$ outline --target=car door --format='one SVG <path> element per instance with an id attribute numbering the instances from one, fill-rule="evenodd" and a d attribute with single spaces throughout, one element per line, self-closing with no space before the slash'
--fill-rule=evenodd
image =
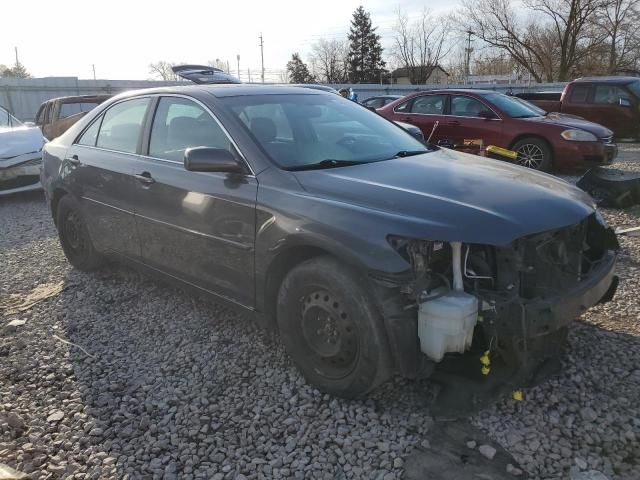
<path id="1" fill-rule="evenodd" d="M 443 133 L 457 144 L 464 144 L 473 141 L 481 140 L 484 146 L 494 145 L 506 147 L 502 134 L 503 123 L 497 114 L 486 104 L 474 97 L 462 94 L 452 94 Z"/>
<path id="2" fill-rule="evenodd" d="M 137 185 L 132 176 L 133 168 L 132 163 L 139 151 L 142 129 L 150 101 L 149 97 L 137 97 L 119 102 L 111 106 L 86 128 L 67 152 L 63 165 L 68 186 L 78 199 L 93 242 L 99 250 L 109 250 L 134 259 L 141 258 L 133 209 L 134 196 Z"/>
<path id="3" fill-rule="evenodd" d="M 242 161 L 241 155 L 225 130 L 208 108 L 193 99 L 181 96 L 162 96 L 156 99 L 155 112 L 148 128 L 148 143 L 145 147 L 145 154 L 135 160 L 136 194 L 135 211 L 143 261 L 153 268 L 246 306 L 254 306 L 254 265 L 255 209 L 258 183 L 253 175 L 187 171 L 182 163 L 186 148 L 202 146 L 227 149 Z"/>
<path id="4" fill-rule="evenodd" d="M 438 127 L 434 133 L 432 141 L 442 140 L 446 138 L 444 127 L 445 117 L 444 116 L 447 98 L 447 94 L 426 94 L 415 97 L 407 102 L 398 105 L 394 110 L 394 119 L 412 124 L 420 128 L 425 138 L 428 138 L 431 133 L 436 122 L 438 122 Z"/>
<path id="5" fill-rule="evenodd" d="M 603 125 L 615 132 L 617 136 L 632 135 L 638 129 L 635 123 L 634 106 L 631 99 L 631 94 L 619 85 L 609 84 L 594 84 L 591 104 L 591 116 L 590 120 Z"/>

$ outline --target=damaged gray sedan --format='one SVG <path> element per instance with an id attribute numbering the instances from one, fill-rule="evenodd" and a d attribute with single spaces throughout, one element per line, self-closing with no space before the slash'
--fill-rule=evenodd
<path id="1" fill-rule="evenodd" d="M 612 298 L 618 282 L 614 272 L 618 243 L 587 194 L 560 179 L 513 165 L 425 145 L 391 122 L 339 96 L 305 88 L 231 85 L 168 88 L 131 92 L 106 101 L 45 148 L 42 181 L 64 252 L 74 267 L 93 270 L 109 255 L 252 312 L 278 331 L 292 360 L 311 384 L 326 392 L 345 397 L 364 395 L 396 373 L 409 378 L 432 377 L 448 385 L 464 385 L 467 398 L 479 398 L 484 391 L 523 386 L 536 380 L 561 354 L 569 324 L 589 307 Z"/>
<path id="2" fill-rule="evenodd" d="M 40 128 L 23 124 L 2 107 L 0 107 L 0 195 L 6 195 L 26 191 L 41 189 L 39 178 L 42 159 L 42 148 L 45 142 Z"/>

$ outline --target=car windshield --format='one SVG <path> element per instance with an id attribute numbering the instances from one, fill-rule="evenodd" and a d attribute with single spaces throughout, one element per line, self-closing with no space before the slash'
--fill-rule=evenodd
<path id="1" fill-rule="evenodd" d="M 489 93 L 484 95 L 485 99 L 492 103 L 503 112 L 511 118 L 530 118 L 544 116 L 538 108 L 523 102 L 513 97 L 497 93 Z"/>
<path id="2" fill-rule="evenodd" d="M 315 165 L 319 168 L 327 168 L 386 160 L 412 154 L 427 152 L 427 147 L 398 126 L 354 102 L 335 95 L 321 94 L 284 94 L 280 95 L 254 95 L 222 98 L 224 103 L 242 123 L 277 165 L 285 169 L 303 169 Z"/>
<path id="3" fill-rule="evenodd" d="M 634 81 L 628 84 L 627 83 L 627 87 L 635 96 L 640 98 L 640 80 L 636 81 Z"/>

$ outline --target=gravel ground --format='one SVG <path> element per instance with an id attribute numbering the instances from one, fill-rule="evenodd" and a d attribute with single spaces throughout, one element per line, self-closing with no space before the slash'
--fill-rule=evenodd
<path id="1" fill-rule="evenodd" d="M 0 293 L 28 293 L 38 285 L 66 281 L 67 289 L 24 312 L 0 318 L 0 462 L 32 474 L 32 478 L 185 478 L 371 478 L 387 480 L 401 478 L 406 455 L 429 447 L 426 439 L 433 424 L 428 405 L 433 391 L 429 382 L 390 381 L 364 402 L 333 399 L 308 386 L 288 360 L 277 338 L 238 314 L 166 286 L 122 268 L 110 267 L 92 275 L 71 270 L 61 251 L 53 225 L 39 193 L 0 199 Z M 640 345 L 640 237 L 623 237 L 619 271 L 622 280 L 615 301 L 588 311 L 570 330 L 570 346 L 561 375 L 524 393 L 524 401 L 501 400 L 472 418 L 472 423 L 487 433 L 489 441 L 504 447 L 533 479 L 566 478 L 579 470 L 598 469 L 611 479 L 630 480 L 640 478 Z M 603 213 L 611 225 L 625 227 L 639 225 L 639 212 L 607 210 Z M 640 145 L 624 145 L 622 158 L 615 167 L 640 170 Z M 26 321 L 23 325 L 6 327 L 11 320 Z"/>

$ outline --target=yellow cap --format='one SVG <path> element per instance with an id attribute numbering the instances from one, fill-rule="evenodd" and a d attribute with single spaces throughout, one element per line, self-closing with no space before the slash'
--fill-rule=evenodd
<path id="1" fill-rule="evenodd" d="M 523 399 L 523 395 L 521 390 L 515 390 L 517 391 L 513 391 L 512 396 L 514 400 L 518 401 L 522 401 Z"/>

